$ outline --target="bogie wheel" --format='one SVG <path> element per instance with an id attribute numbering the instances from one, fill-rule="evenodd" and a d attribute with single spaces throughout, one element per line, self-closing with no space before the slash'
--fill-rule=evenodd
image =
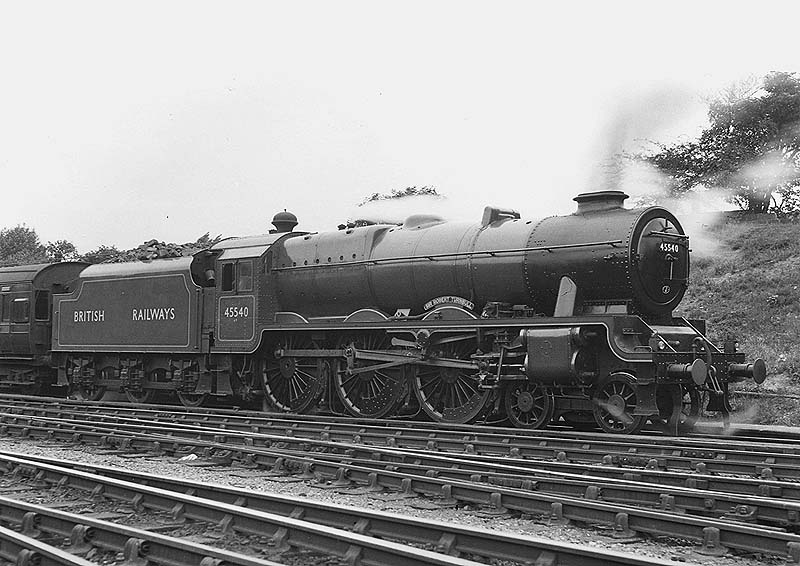
<path id="1" fill-rule="evenodd" d="M 334 388 L 346 411 L 352 416 L 368 418 L 380 418 L 396 413 L 408 390 L 405 365 L 365 371 L 348 375 L 346 361 L 337 361 L 333 379 Z M 362 350 L 386 350 L 391 348 L 390 338 L 380 334 L 365 334 L 345 339 L 341 342 L 340 347 L 345 349 L 351 347 Z M 363 361 L 356 361 L 354 369 L 359 370 L 374 365 L 381 365 L 382 362 Z"/>
<path id="2" fill-rule="evenodd" d="M 486 410 L 491 398 L 491 391 L 479 389 L 479 374 L 474 370 L 428 365 L 418 365 L 413 376 L 412 385 L 420 406 L 426 414 L 435 421 L 456 424 L 463 424 L 474 420 Z M 475 352 L 474 341 L 465 341 L 445 343 L 433 349 L 431 357 L 440 361 L 450 359 L 469 360 L 471 354 Z"/>
<path id="3" fill-rule="evenodd" d="M 261 361 L 261 374 L 264 393 L 264 409 L 283 412 L 305 413 L 311 410 L 318 402 L 324 390 L 330 371 L 328 362 L 322 358 L 282 356 L 278 357 L 273 355 Z M 308 338 L 301 336 L 291 336 L 280 343 L 280 349 L 286 350 L 295 349 L 313 349 L 317 346 Z"/>
<path id="4" fill-rule="evenodd" d="M 505 388 L 503 398 L 505 411 L 508 419 L 512 425 L 519 428 L 538 429 L 545 427 L 551 420 L 554 410 L 554 401 L 551 393 L 539 383 L 526 380 L 509 383 Z"/>
<path id="5" fill-rule="evenodd" d="M 635 434 L 641 429 L 646 420 L 645 416 L 633 415 L 637 404 L 636 381 L 632 375 L 622 372 L 617 372 L 609 376 L 601 382 L 593 399 L 593 414 L 598 425 L 606 432 L 620 434 Z"/>
<path id="6" fill-rule="evenodd" d="M 654 424 L 665 433 L 674 435 L 691 432 L 701 413 L 702 407 L 700 392 L 695 387 L 676 384 L 659 387 L 656 394 L 657 407 L 659 411 L 658 417 L 651 419 Z"/>

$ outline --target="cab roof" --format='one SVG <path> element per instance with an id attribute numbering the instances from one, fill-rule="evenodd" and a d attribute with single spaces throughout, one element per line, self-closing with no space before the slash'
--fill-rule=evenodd
<path id="1" fill-rule="evenodd" d="M 261 257 L 274 244 L 283 238 L 304 235 L 304 232 L 278 232 L 270 234 L 244 237 L 233 237 L 222 240 L 210 248 L 210 251 L 217 252 L 221 252 L 218 257 L 225 260 L 232 259 Z"/>

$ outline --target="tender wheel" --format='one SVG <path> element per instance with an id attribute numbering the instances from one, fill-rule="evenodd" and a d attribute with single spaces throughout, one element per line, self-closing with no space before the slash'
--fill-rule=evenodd
<path id="1" fill-rule="evenodd" d="M 640 431 L 647 417 L 634 415 L 637 403 L 637 398 L 635 386 L 635 378 L 630 374 L 619 372 L 611 375 L 601 383 L 593 400 L 593 413 L 597 423 L 605 432 L 621 434 L 633 434 Z"/>
<path id="2" fill-rule="evenodd" d="M 102 400 L 106 392 L 106 387 L 100 385 L 96 382 L 91 382 L 73 386 L 71 393 L 76 399 L 84 401 L 98 401 Z M 105 380 L 114 378 L 115 368 L 108 366 L 101 369 L 101 379 Z"/>
<path id="3" fill-rule="evenodd" d="M 689 433 L 694 427 L 701 413 L 702 406 L 700 392 L 694 387 L 689 387 L 675 384 L 667 386 L 659 386 L 656 397 L 659 414 L 657 418 L 651 419 L 655 425 L 667 434 Z"/>
<path id="4" fill-rule="evenodd" d="M 130 402 L 134 403 L 143 404 L 151 403 L 154 399 L 156 395 L 156 390 L 145 387 L 140 388 L 142 389 L 134 390 L 126 388 L 125 391 L 126 396 Z M 150 372 L 149 379 L 152 382 L 166 381 L 166 369 L 158 368 Z"/>
<path id="5" fill-rule="evenodd" d="M 347 366 L 346 361 L 339 361 L 333 376 L 334 387 L 347 412 L 355 417 L 379 418 L 396 413 L 407 391 L 406 369 L 401 366 L 372 370 L 350 375 L 346 374 Z M 389 337 L 372 334 L 367 334 L 344 340 L 341 345 L 342 348 L 352 347 L 365 350 L 385 350 L 391 348 Z M 356 369 L 382 364 L 381 362 L 355 361 Z"/>
<path id="6" fill-rule="evenodd" d="M 491 391 L 479 389 L 479 374 L 463 369 L 421 365 L 416 368 L 412 382 L 415 394 L 422 409 L 434 420 L 440 422 L 459 424 L 467 423 L 473 420 L 484 412 L 491 397 Z M 468 360 L 475 349 L 472 341 L 440 345 L 433 358 Z"/>
<path id="7" fill-rule="evenodd" d="M 177 396 L 180 402 L 183 406 L 191 408 L 194 407 L 199 407 L 204 405 L 208 399 L 209 395 L 208 393 L 181 392 L 177 392 Z"/>
<path id="8" fill-rule="evenodd" d="M 151 389 L 145 389 L 138 391 L 133 391 L 126 389 L 125 393 L 127 398 L 131 403 L 142 404 L 147 404 L 152 402 L 155 396 L 155 391 Z"/>
<path id="9" fill-rule="evenodd" d="M 509 420 L 517 428 L 537 429 L 545 427 L 551 420 L 554 409 L 554 403 L 552 395 L 541 384 L 525 380 L 511 383 L 504 390 L 504 405 L 506 414 Z"/>
<path id="10" fill-rule="evenodd" d="M 261 360 L 261 374 L 265 399 L 265 409 L 286 412 L 305 413 L 315 406 L 322 394 L 330 372 L 328 363 L 322 358 L 280 356 Z M 290 337 L 281 344 L 281 349 L 311 349 L 316 347 L 312 341 L 304 337 Z"/>

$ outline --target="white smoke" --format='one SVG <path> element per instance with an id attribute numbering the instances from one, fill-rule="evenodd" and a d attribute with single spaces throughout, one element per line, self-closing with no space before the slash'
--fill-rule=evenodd
<path id="1" fill-rule="evenodd" d="M 476 206 L 472 203 L 455 201 L 443 195 L 413 195 L 399 198 L 392 198 L 366 202 L 352 207 L 347 216 L 348 221 L 354 221 L 363 220 L 376 223 L 399 224 L 411 215 L 424 213 L 439 216 L 448 221 L 467 220 L 479 222 L 483 209 L 480 205 Z"/>

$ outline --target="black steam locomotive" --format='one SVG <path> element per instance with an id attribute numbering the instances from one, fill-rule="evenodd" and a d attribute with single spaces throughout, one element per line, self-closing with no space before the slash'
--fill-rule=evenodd
<path id="1" fill-rule="evenodd" d="M 664 208 L 624 209 L 625 193 L 606 191 L 578 195 L 575 214 L 527 221 L 514 211 L 487 207 L 480 223 L 455 223 L 430 215 L 412 215 L 402 225 L 378 224 L 324 233 L 295 232 L 296 218 L 286 211 L 274 217 L 275 229 L 269 235 L 228 239 L 192 257 L 100 265 L 66 263 L 1 270 L 0 386 L 25 391 L 61 388 L 83 399 L 99 399 L 108 392 L 122 392 L 133 402 L 151 402 L 160 394 L 174 394 L 187 406 L 198 406 L 213 397 L 263 403 L 266 409 L 299 413 L 324 410 L 365 417 L 425 414 L 438 422 L 461 423 L 506 419 L 517 427 L 540 428 L 557 419 L 578 427 L 592 425 L 614 433 L 634 433 L 650 418 L 675 431 L 694 422 L 707 398 L 707 410 L 728 413 L 728 383 L 750 378 L 762 383 L 767 373 L 762 359 L 747 364 L 732 339 L 717 347 L 706 336 L 704 321 L 676 318 L 672 314 L 688 287 L 689 243 L 677 219 Z"/>

